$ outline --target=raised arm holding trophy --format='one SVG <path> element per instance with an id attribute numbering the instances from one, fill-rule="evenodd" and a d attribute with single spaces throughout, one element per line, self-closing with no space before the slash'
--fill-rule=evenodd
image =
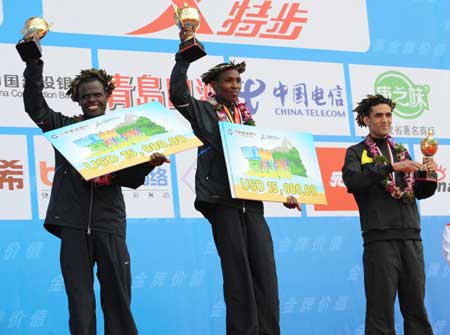
<path id="1" fill-rule="evenodd" d="M 173 4 L 175 12 L 174 17 L 176 24 L 180 29 L 180 36 L 181 42 L 179 46 L 179 52 L 188 62 L 192 62 L 206 55 L 203 44 L 195 38 L 195 32 L 198 28 L 200 24 L 200 15 L 199 11 L 195 8 L 190 7 L 185 3 L 183 7 L 178 10 L 175 4 L 174 6 Z"/>
<path id="2" fill-rule="evenodd" d="M 40 40 L 45 36 L 49 29 L 49 25 L 43 18 L 37 17 L 32 17 L 27 19 L 23 28 L 21 32 L 23 35 L 23 37 L 16 46 L 16 48 L 24 62 L 27 62 L 34 59 L 39 59 L 42 55 L 42 50 L 40 44 Z"/>

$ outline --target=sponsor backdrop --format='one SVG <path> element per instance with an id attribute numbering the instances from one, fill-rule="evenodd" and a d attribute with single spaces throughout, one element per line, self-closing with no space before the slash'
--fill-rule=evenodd
<path id="1" fill-rule="evenodd" d="M 266 213 L 273 236 L 279 277 L 281 328 L 284 335 L 311 334 L 322 335 L 363 334 L 365 306 L 362 265 L 362 244 L 357 209 L 352 197 L 346 193 L 340 172 L 346 147 L 360 140 L 367 130 L 357 128 L 351 110 L 366 93 L 380 92 L 397 100 L 392 134 L 407 146 L 416 159 L 421 160 L 419 141 L 431 127 L 441 144 L 437 154 L 439 181 L 437 195 L 420 203 L 426 264 L 427 288 L 426 304 L 436 334 L 450 334 L 450 317 L 447 304 L 450 299 L 450 267 L 445 265 L 440 248 L 443 226 L 449 222 L 450 166 L 450 2 L 442 0 L 341 0 L 239 0 L 235 1 L 189 0 L 189 4 L 202 10 L 202 21 L 197 36 L 205 44 L 208 56 L 192 64 L 188 76 L 193 96 L 203 100 L 209 91 L 200 80 L 200 74 L 213 64 L 232 59 L 248 61 L 240 96 L 248 103 L 259 127 L 313 132 L 328 201 L 328 205 L 303 205 L 301 213 L 284 209 L 281 204 L 267 203 Z M 54 171 L 53 153 L 49 144 L 24 112 L 22 100 L 24 66 L 15 50 L 23 23 L 29 16 L 44 16 L 53 26 L 43 41 L 45 68 L 45 96 L 52 109 L 71 115 L 80 113 L 79 107 L 65 96 L 69 81 L 81 68 L 102 67 L 115 76 L 117 88 L 108 104 L 111 111 L 156 100 L 173 109 L 168 98 L 168 80 L 178 45 L 178 29 L 174 26 L 172 4 L 182 7 L 184 0 L 137 0 L 122 1 L 0 0 L 0 212 L 0 334 L 68 334 L 66 297 L 59 265 L 59 241 L 42 228 Z M 172 163 L 156 169 L 147 178 L 144 186 L 137 190 L 124 189 L 128 213 L 128 240 L 132 261 L 132 306 L 140 333 L 146 335 L 204 335 L 225 333 L 225 314 L 220 266 L 208 223 L 193 209 L 195 162 L 195 150 L 171 156 Z M 396 306 L 398 334 L 403 334 L 403 326 Z M 98 306 L 98 327 L 103 334 L 102 312 Z"/>

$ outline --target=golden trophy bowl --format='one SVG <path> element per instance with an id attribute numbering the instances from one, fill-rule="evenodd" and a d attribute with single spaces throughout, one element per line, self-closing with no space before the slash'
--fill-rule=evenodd
<path id="1" fill-rule="evenodd" d="M 174 17 L 176 25 L 180 28 L 181 32 L 181 42 L 179 46 L 179 52 L 183 57 L 186 61 L 192 62 L 206 55 L 203 44 L 195 38 L 195 32 L 198 28 L 200 24 L 200 13 L 196 8 L 188 7 L 186 2 L 183 7 L 179 9 L 174 5 L 173 5 L 175 13 Z"/>
<path id="2" fill-rule="evenodd" d="M 49 25 L 43 18 L 37 17 L 32 17 L 27 19 L 21 32 L 23 36 L 16 46 L 16 50 L 17 49 L 23 61 L 27 62 L 33 59 L 39 59 L 42 55 L 42 50 L 40 45 L 40 41 L 46 34 L 49 30 Z"/>
<path id="3" fill-rule="evenodd" d="M 420 147 L 421 151 L 424 156 L 423 158 L 423 162 L 424 164 L 428 162 L 434 156 L 437 151 L 438 147 L 438 141 L 434 138 L 433 133 L 430 129 L 427 135 L 424 139 L 422 139 L 420 143 Z M 435 177 L 435 171 L 431 172 L 426 170 L 427 169 L 423 169 L 418 171 L 418 177 L 421 177 L 426 179 L 431 178 L 431 179 Z"/>
<path id="4" fill-rule="evenodd" d="M 434 156 L 437 151 L 438 147 L 438 141 L 434 138 L 433 134 L 434 133 L 430 130 L 425 138 L 421 140 L 420 146 L 422 154 L 426 157 L 423 158 L 431 157 Z"/>

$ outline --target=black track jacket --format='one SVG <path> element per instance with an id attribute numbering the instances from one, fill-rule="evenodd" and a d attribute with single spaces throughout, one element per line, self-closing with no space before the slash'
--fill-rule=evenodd
<path id="1" fill-rule="evenodd" d="M 153 168 L 149 164 L 144 163 L 115 172 L 112 184 L 107 186 L 101 186 L 93 182 L 85 181 L 81 176 L 55 148 L 55 171 L 49 204 L 44 225 L 47 230 L 59 237 L 60 227 L 69 227 L 77 229 L 104 231 L 126 237 L 126 219 L 125 206 L 121 186 L 136 188 L 143 184 L 146 176 Z M 43 96 L 43 61 L 36 64 L 27 64 L 24 74 L 25 82 L 23 98 L 26 111 L 31 118 L 44 132 L 66 126 L 78 122 L 81 118 L 68 117 L 52 110 L 47 104 Z"/>
<path id="2" fill-rule="evenodd" d="M 361 160 L 363 151 L 368 149 L 363 141 L 348 148 L 346 153 L 345 162 L 342 170 L 344 182 L 349 192 L 353 194 L 359 209 L 361 227 L 365 244 L 377 240 L 402 239 L 420 239 L 420 218 L 415 200 L 407 203 L 400 199 L 393 198 L 387 191 L 383 182 L 387 175 L 393 171 L 391 164 L 369 163 L 362 165 Z M 423 199 L 433 195 L 437 186 L 436 180 L 422 180 L 416 179 L 414 190 L 416 199 Z M 386 140 L 376 140 L 377 144 L 385 157 L 388 157 Z M 403 173 L 395 173 L 397 184 L 404 188 Z"/>

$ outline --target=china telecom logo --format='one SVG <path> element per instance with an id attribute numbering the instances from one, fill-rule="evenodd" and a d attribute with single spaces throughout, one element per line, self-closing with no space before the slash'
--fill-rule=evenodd
<path id="1" fill-rule="evenodd" d="M 396 107 L 393 111 L 395 115 L 405 119 L 414 119 L 421 115 L 425 110 L 429 110 L 429 101 L 430 85 L 424 85 L 414 84 L 414 82 L 404 74 L 397 71 L 387 71 L 378 76 L 375 82 L 375 92 L 391 99 L 396 103 Z"/>

